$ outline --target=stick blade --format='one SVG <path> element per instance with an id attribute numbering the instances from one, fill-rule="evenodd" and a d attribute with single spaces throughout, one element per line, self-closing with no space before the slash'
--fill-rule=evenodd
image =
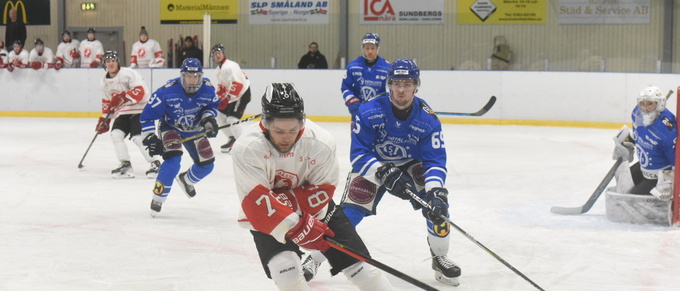
<path id="1" fill-rule="evenodd" d="M 496 96 L 491 96 L 491 97 L 487 104 L 480 110 L 479 111 L 472 114 L 470 115 L 475 116 L 479 116 L 483 115 L 491 109 L 495 103 L 497 99 Z"/>
<path id="2" fill-rule="evenodd" d="M 581 214 L 585 213 L 583 207 L 568 207 L 553 206 L 550 210 L 551 213 L 565 215 L 574 215 Z"/>

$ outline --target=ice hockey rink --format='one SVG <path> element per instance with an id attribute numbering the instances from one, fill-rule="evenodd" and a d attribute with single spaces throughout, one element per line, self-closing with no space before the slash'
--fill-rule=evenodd
<path id="1" fill-rule="evenodd" d="M 178 187 L 173 190 L 159 215 L 155 219 L 148 215 L 154 181 L 143 176 L 148 167 L 136 147 L 128 143 L 137 179 L 113 180 L 109 171 L 118 165 L 108 134 L 99 136 L 84 160 L 82 170 L 77 166 L 94 135 L 95 118 L 16 118 L 0 117 L 0 290 L 277 290 L 272 282 L 264 275 L 250 233 L 236 223 L 239 205 L 234 186 L 231 155 L 219 153 L 219 146 L 227 140 L 222 134 L 211 141 L 217 157 L 215 171 L 196 186 L 197 196 L 189 200 Z M 680 290 L 680 229 L 673 227 L 625 224 L 607 221 L 603 196 L 587 214 L 563 217 L 549 212 L 551 206 L 580 206 L 586 201 L 612 165 L 611 153 L 616 130 L 604 129 L 445 124 L 444 130 L 448 156 L 448 181 L 452 218 L 456 224 L 545 290 L 634 290 L 647 291 Z M 387 196 L 379 206 L 377 216 L 367 218 L 357 228 L 375 259 L 440 290 L 537 290 L 534 286 L 455 230 L 451 230 L 450 257 L 462 268 L 461 285 L 455 288 L 435 281 L 431 270 L 423 216 L 397 197 Z M 340 188 L 334 199 L 339 202 L 349 166 L 349 125 L 345 123 L 319 123 L 335 135 L 341 169 Z M 342 274 L 331 278 L 327 262 L 310 285 L 315 290 L 355 290 Z M 395 290 L 419 290 L 414 286 L 391 275 L 387 275 Z M 187 169 L 190 162 L 186 154 L 182 168 Z"/>

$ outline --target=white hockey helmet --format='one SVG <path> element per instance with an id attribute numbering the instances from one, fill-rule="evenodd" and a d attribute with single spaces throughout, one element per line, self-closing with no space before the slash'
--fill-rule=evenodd
<path id="1" fill-rule="evenodd" d="M 646 126 L 652 124 L 656 120 L 660 113 L 664 111 L 666 107 L 666 99 L 659 88 L 655 86 L 650 86 L 643 89 L 640 93 L 640 95 L 637 99 L 638 109 L 641 115 L 642 119 L 642 124 Z"/>

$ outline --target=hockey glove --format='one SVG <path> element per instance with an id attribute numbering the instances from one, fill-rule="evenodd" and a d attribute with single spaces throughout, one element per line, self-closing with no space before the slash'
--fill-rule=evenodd
<path id="1" fill-rule="evenodd" d="M 98 67 L 100 63 L 99 62 L 95 60 L 96 61 L 93 61 L 90 65 L 91 68 L 96 68 Z"/>
<path id="2" fill-rule="evenodd" d="M 70 56 L 74 59 L 76 59 L 80 58 L 80 52 L 75 49 L 74 49 L 70 52 Z"/>
<path id="3" fill-rule="evenodd" d="M 43 67 L 43 66 L 42 62 L 30 62 L 31 69 L 32 68 L 36 70 L 44 68 Z"/>
<path id="4" fill-rule="evenodd" d="M 111 97 L 110 107 L 114 109 L 114 110 L 121 107 L 122 105 L 128 101 L 128 99 L 124 96 L 126 96 L 126 92 L 124 91 L 117 94 L 113 95 L 112 99 Z"/>
<path id="5" fill-rule="evenodd" d="M 378 168 L 376 173 L 376 177 L 380 180 L 382 184 L 391 194 L 396 196 L 404 200 L 410 200 L 411 196 L 405 191 L 410 188 L 410 186 L 405 177 L 402 171 L 392 163 L 388 163 Z"/>
<path id="6" fill-rule="evenodd" d="M 111 119 L 108 119 L 104 117 L 100 117 L 98 121 L 98 123 L 96 127 L 96 131 L 98 134 L 102 134 L 108 132 Z"/>
<path id="7" fill-rule="evenodd" d="M 657 198 L 663 201 L 670 201 L 673 196 L 673 191 L 674 169 L 667 169 L 665 170 L 659 170 L 657 177 L 657 183 L 656 187 L 651 190 L 650 193 Z"/>
<path id="8" fill-rule="evenodd" d="M 11 63 L 7 65 L 7 69 L 9 72 L 13 72 L 14 68 L 12 64 Z"/>
<path id="9" fill-rule="evenodd" d="M 358 112 L 358 110 L 362 103 L 361 104 L 361 100 L 355 97 L 352 97 L 354 98 L 350 98 L 346 103 L 346 107 L 347 105 L 350 115 L 351 113 L 352 119 L 354 119 L 354 117 Z"/>
<path id="10" fill-rule="evenodd" d="M 634 148 L 634 143 L 630 136 L 630 130 L 625 124 L 619 132 L 613 139 L 615 144 L 615 148 L 612 155 L 612 159 L 616 160 L 621 157 L 624 161 L 629 161 L 629 162 L 633 160 Z"/>
<path id="11" fill-rule="evenodd" d="M 26 65 L 23 64 L 19 59 L 15 59 L 12 63 L 13 66 L 16 67 L 20 68 L 24 68 Z"/>
<path id="12" fill-rule="evenodd" d="M 55 62 L 54 68 L 55 70 L 59 70 L 61 69 L 63 65 L 62 62 L 57 62 L 56 64 Z"/>
<path id="13" fill-rule="evenodd" d="M 215 138 L 218 132 L 218 126 L 216 121 L 214 117 L 212 116 L 208 116 L 203 118 L 200 122 L 200 124 L 203 128 L 204 133 L 205 133 L 208 138 Z"/>
<path id="14" fill-rule="evenodd" d="M 434 188 L 427 192 L 426 197 L 428 201 L 429 208 L 423 208 L 423 215 L 435 225 L 441 225 L 445 220 L 441 217 L 448 217 L 448 193 L 447 189 L 438 187 Z"/>
<path id="15" fill-rule="evenodd" d="M 329 229 L 327 224 L 316 219 L 308 213 L 305 213 L 294 227 L 287 232 L 286 237 L 301 247 L 312 250 L 319 250 L 323 252 L 329 249 L 330 246 L 323 236 L 328 236 L 332 237 L 335 236 L 334 232 L 330 229 Z"/>
<path id="16" fill-rule="evenodd" d="M 151 133 L 145 138 L 144 139 L 142 143 L 146 148 L 148 151 L 150 156 L 161 155 L 163 154 L 164 150 L 164 146 L 162 142 L 155 133 Z"/>

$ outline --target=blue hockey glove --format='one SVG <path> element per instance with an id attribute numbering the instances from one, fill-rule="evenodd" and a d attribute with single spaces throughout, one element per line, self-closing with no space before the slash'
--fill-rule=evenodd
<path id="1" fill-rule="evenodd" d="M 204 133 L 205 133 L 208 138 L 215 138 L 218 132 L 218 126 L 216 121 L 214 117 L 212 116 L 207 116 L 200 121 L 200 124 L 203 128 Z"/>
<path id="2" fill-rule="evenodd" d="M 434 188 L 427 192 L 426 197 L 428 201 L 429 208 L 423 208 L 423 215 L 434 224 L 437 225 L 442 224 L 445 220 L 441 217 L 448 217 L 448 193 L 447 189 L 438 187 Z"/>
<path id="3" fill-rule="evenodd" d="M 148 151 L 150 156 L 161 155 L 163 154 L 164 150 L 164 146 L 162 142 L 155 133 L 151 133 L 142 141 L 143 145 L 145 145 Z"/>
<path id="4" fill-rule="evenodd" d="M 358 110 L 362 103 L 361 104 L 361 100 L 355 97 L 353 97 L 346 102 L 346 107 L 347 105 L 350 114 L 351 114 L 353 120 L 354 118 L 358 112 Z"/>
<path id="5" fill-rule="evenodd" d="M 411 196 L 405 191 L 410 188 L 410 186 L 405 177 L 402 171 L 392 163 L 388 163 L 378 168 L 376 174 L 377 178 L 381 181 L 382 185 L 386 188 L 389 193 L 400 198 L 404 200 L 410 200 Z"/>

